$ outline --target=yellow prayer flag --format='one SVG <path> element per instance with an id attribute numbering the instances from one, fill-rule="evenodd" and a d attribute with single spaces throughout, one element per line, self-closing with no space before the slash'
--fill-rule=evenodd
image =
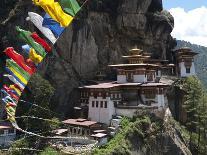
<path id="1" fill-rule="evenodd" d="M 16 91 L 19 96 L 20 96 L 22 92 L 13 85 L 11 85 L 8 87 Z"/>
<path id="2" fill-rule="evenodd" d="M 52 18 L 59 23 L 62 27 L 66 27 L 72 22 L 73 18 L 73 17 L 65 13 L 62 9 L 59 3 L 54 1 L 55 0 L 33 0 L 34 4 L 43 8 L 45 12 L 49 14 L 51 18 Z"/>
<path id="3" fill-rule="evenodd" d="M 29 53 L 29 57 L 35 64 L 39 64 L 43 59 L 40 55 L 39 56 L 33 48 L 31 48 Z"/>
<path id="4" fill-rule="evenodd" d="M 11 71 L 11 73 L 12 71 L 14 75 L 25 85 L 27 85 L 28 82 L 27 79 L 26 79 L 13 68 L 12 67 L 8 67 Z"/>

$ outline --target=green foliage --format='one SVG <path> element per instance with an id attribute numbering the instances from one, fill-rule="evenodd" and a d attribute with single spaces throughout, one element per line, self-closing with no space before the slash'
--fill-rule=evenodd
<path id="1" fill-rule="evenodd" d="M 134 144 L 134 141 L 138 141 L 144 145 L 146 146 L 149 145 L 149 142 L 152 137 L 150 133 L 149 135 L 149 130 L 152 123 L 150 118 L 147 116 L 140 116 L 138 117 L 133 119 L 125 118 L 122 119 L 121 126 L 122 127 L 120 132 L 116 134 L 116 136 L 109 141 L 106 145 L 100 148 L 96 149 L 93 153 L 95 155 L 130 155 Z M 160 126 L 156 124 L 154 129 L 158 131 L 157 129 L 160 129 Z"/>
<path id="2" fill-rule="evenodd" d="M 25 139 L 20 139 L 16 141 L 12 144 L 12 145 L 9 150 L 9 154 L 15 155 L 19 155 L 28 154 L 29 153 L 28 150 L 21 150 L 21 148 L 28 148 L 29 146 L 29 144 L 27 140 Z"/>
<path id="3" fill-rule="evenodd" d="M 46 149 L 38 155 L 59 155 L 59 153 L 55 150 L 53 148 L 47 147 L 48 148 L 44 148 Z"/>
<path id="4" fill-rule="evenodd" d="M 186 140 L 189 144 L 191 151 L 197 154 L 205 154 L 207 149 L 206 133 L 207 129 L 207 96 L 206 92 L 203 87 L 203 86 L 200 81 L 197 77 L 192 76 L 184 79 L 179 79 L 181 80 L 177 81 L 175 85 L 180 87 L 183 91 L 185 95 L 184 96 L 184 100 L 183 107 L 185 110 L 187 114 L 187 119 L 185 123 L 184 124 L 186 128 L 181 128 L 182 133 L 183 133 Z"/>
<path id="5" fill-rule="evenodd" d="M 47 80 L 43 79 L 40 75 L 36 74 L 34 75 L 33 75 L 29 82 L 28 87 L 30 91 L 31 92 L 27 92 L 23 93 L 23 98 L 27 98 L 25 100 L 29 101 L 31 103 L 22 103 L 18 105 L 17 110 L 17 115 L 20 116 L 24 116 L 22 115 L 29 116 L 33 116 L 41 118 L 43 118 L 46 120 L 40 120 L 27 118 L 19 120 L 18 123 L 23 128 L 27 128 L 29 132 L 30 131 L 35 132 L 39 131 L 44 132 L 50 131 L 57 127 L 61 123 L 59 123 L 57 118 L 55 118 L 54 112 L 52 112 L 50 104 L 50 100 L 54 93 L 54 89 Z M 39 106 L 40 107 L 34 106 L 32 105 L 34 104 Z"/>

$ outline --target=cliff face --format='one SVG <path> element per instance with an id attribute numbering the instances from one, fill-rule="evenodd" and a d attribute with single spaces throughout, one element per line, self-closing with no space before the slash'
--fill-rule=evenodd
<path id="1" fill-rule="evenodd" d="M 137 47 L 152 53 L 154 58 L 166 58 L 171 60 L 171 49 L 174 47 L 175 43 L 170 34 L 173 28 L 174 22 L 173 17 L 168 12 L 163 10 L 161 0 L 112 0 L 91 0 L 74 21 L 72 25 L 68 28 L 65 31 L 58 41 L 55 54 L 48 56 L 42 66 L 42 72 L 56 89 L 56 91 L 53 102 L 57 105 L 57 110 L 69 115 L 72 111 L 72 107 L 73 103 L 77 102 L 76 91 L 73 89 L 86 82 L 85 81 L 93 78 L 98 70 L 104 70 L 110 76 L 109 70 L 106 66 L 113 63 L 121 62 L 121 55 L 126 54 L 130 48 Z M 14 36 L 14 25 L 23 25 L 25 29 L 35 30 L 32 24 L 26 22 L 27 11 L 35 11 L 41 13 L 40 9 L 35 8 L 32 4 L 30 0 L 19 0 L 11 13 L 5 13 L 9 17 L 0 20 L 2 24 L 0 27 L 1 45 L 0 46 L 2 51 L 7 45 L 16 47 L 21 44 Z M 7 35 L 7 39 L 3 37 Z M 4 40 L 9 40 L 9 43 Z"/>

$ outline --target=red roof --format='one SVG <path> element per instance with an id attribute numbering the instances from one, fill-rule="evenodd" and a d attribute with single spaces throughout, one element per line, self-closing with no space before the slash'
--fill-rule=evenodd
<path id="1" fill-rule="evenodd" d="M 57 129 L 53 131 L 55 134 L 60 135 L 68 131 L 68 129 Z"/>
<path id="2" fill-rule="evenodd" d="M 90 126 L 95 124 L 98 123 L 94 121 L 90 121 L 83 119 L 69 119 L 64 121 L 63 122 L 63 123 L 71 125 L 74 125 L 86 127 L 90 127 Z"/>
<path id="3" fill-rule="evenodd" d="M 98 133 L 96 134 L 92 134 L 91 137 L 102 138 L 107 136 L 107 134 L 102 133 Z"/>
<path id="4" fill-rule="evenodd" d="M 143 87 L 152 86 L 167 86 L 169 85 L 160 82 L 160 83 L 151 82 L 147 83 L 118 83 L 115 81 L 116 82 L 103 83 L 95 85 L 92 85 L 80 87 L 79 88 L 95 89 L 106 89 L 122 86 L 139 86 Z"/>
<path id="5" fill-rule="evenodd" d="M 3 129 L 9 129 L 13 128 L 11 124 L 12 123 L 6 122 L 1 122 L 0 125 L 0 130 Z"/>

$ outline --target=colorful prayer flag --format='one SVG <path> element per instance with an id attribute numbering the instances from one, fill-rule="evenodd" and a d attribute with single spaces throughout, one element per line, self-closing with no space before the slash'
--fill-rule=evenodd
<path id="1" fill-rule="evenodd" d="M 43 8 L 45 12 L 49 14 L 53 19 L 59 23 L 60 23 L 61 26 L 66 27 L 72 22 L 73 18 L 73 17 L 65 13 L 62 9 L 59 3 L 54 1 L 55 0 L 33 0 L 34 4 Z"/>
<path id="2" fill-rule="evenodd" d="M 43 17 L 36 13 L 32 12 L 28 12 L 28 15 L 27 20 L 30 20 L 42 33 L 48 40 L 50 40 L 52 44 L 55 44 L 56 40 L 57 40 L 54 35 L 52 31 L 48 28 L 43 26 Z"/>
<path id="3" fill-rule="evenodd" d="M 78 13 L 81 8 L 76 0 L 60 0 L 60 3 L 64 11 L 73 16 L 73 17 Z"/>
<path id="4" fill-rule="evenodd" d="M 57 39 L 63 32 L 65 28 L 60 26 L 60 24 L 55 21 L 47 14 L 45 14 L 43 22 L 43 26 L 44 26 L 50 29 L 54 34 Z"/>
<path id="5" fill-rule="evenodd" d="M 41 45 L 36 42 L 35 41 L 31 36 L 32 33 L 30 31 L 26 31 L 22 29 L 20 29 L 17 25 L 16 29 L 18 33 L 19 38 L 26 42 L 28 45 L 35 49 L 35 51 L 39 53 L 42 57 L 45 57 L 46 55 L 46 53 L 44 49 Z"/>

